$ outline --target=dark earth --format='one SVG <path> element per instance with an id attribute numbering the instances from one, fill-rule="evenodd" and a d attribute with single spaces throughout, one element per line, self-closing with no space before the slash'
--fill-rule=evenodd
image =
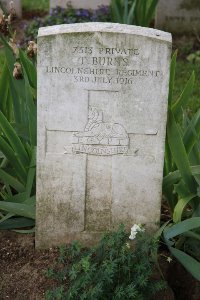
<path id="1" fill-rule="evenodd" d="M 51 248 L 47 250 L 35 250 L 34 245 L 34 234 L 25 235 L 7 231 L 0 231 L 0 300 L 4 300 L 8 299 L 13 300 L 41 300 L 45 299 L 44 295 L 45 291 L 52 288 L 57 285 L 56 281 L 51 280 L 45 276 L 45 273 L 48 268 L 53 266 L 58 255 L 58 248 Z M 166 262 L 166 258 L 169 254 L 165 252 L 160 253 L 160 266 L 165 279 L 168 281 L 169 289 L 161 292 L 155 296 L 153 300 L 200 300 L 200 283 L 193 279 L 191 275 L 186 272 L 181 265 L 174 260 L 170 263 Z"/>

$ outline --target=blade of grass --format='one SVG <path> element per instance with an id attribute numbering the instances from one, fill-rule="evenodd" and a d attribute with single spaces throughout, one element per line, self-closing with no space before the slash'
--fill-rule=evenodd
<path id="1" fill-rule="evenodd" d="M 169 248 L 171 252 L 177 259 L 185 268 L 186 270 L 192 274 L 194 278 L 196 278 L 199 282 L 200 280 L 200 263 L 196 260 L 182 251 L 174 248 L 173 247 L 169 247 Z"/>

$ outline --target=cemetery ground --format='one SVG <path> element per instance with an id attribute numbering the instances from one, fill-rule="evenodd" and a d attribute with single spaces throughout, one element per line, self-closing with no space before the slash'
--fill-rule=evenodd
<path id="1" fill-rule="evenodd" d="M 41 300 L 45 299 L 44 295 L 47 290 L 58 286 L 58 281 L 50 279 L 45 275 L 47 273 L 47 269 L 53 267 L 58 256 L 58 248 L 51 248 L 47 250 L 35 250 L 34 239 L 34 234 L 24 235 L 6 231 L 0 231 L 0 259 L 1 263 L 0 274 L 0 300 L 4 300 L 8 299 L 13 300 Z M 160 292 L 151 300 L 199 300 L 200 290 L 200 283 L 193 278 L 174 258 L 170 263 L 166 259 L 170 254 L 164 249 L 159 252 L 159 263 L 165 279 L 170 287 L 166 290 Z M 155 273 L 156 278 L 160 278 L 160 274 L 157 270 Z"/>
<path id="2" fill-rule="evenodd" d="M 16 299 L 23 300 L 32 299 L 41 300 L 45 299 L 44 292 L 58 285 L 57 281 L 46 277 L 46 272 L 49 267 L 53 267 L 55 261 L 58 257 L 58 249 L 54 247 L 47 250 L 35 250 L 35 239 L 34 234 L 21 234 L 10 231 L 0 231 L 0 300 L 9 299 L 13 300 Z M 166 258 L 171 256 L 167 249 L 161 246 L 159 253 L 159 261 L 161 270 L 170 287 L 165 291 L 163 291 L 156 295 L 155 300 L 200 300 L 200 282 L 196 281 L 174 258 L 169 263 Z M 200 106 L 200 84 L 200 63 L 196 63 L 187 60 L 188 55 L 198 50 L 199 44 L 198 38 L 194 35 L 190 37 L 174 36 L 173 49 L 179 49 L 175 85 L 174 98 L 178 97 L 183 89 L 193 70 L 195 71 L 196 79 L 194 90 L 187 108 L 189 115 L 193 115 Z M 31 3 L 38 3 L 43 11 L 47 10 L 46 1 L 35 1 L 23 0 L 24 6 L 28 18 L 33 16 L 30 10 L 34 8 Z M 162 209 L 162 221 L 164 222 L 170 219 L 169 208 L 163 204 Z M 4 58 L 3 53 L 0 48 L 0 66 L 3 65 Z M 160 276 L 159 272 L 155 270 L 155 276 Z"/>

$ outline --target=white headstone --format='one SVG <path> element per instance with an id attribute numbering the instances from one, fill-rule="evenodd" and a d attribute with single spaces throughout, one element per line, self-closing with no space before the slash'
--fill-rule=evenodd
<path id="1" fill-rule="evenodd" d="M 167 105 L 170 57 L 171 51 L 171 34 L 157 30 L 133 26 L 107 23 L 84 23 L 40 28 L 38 40 L 38 138 L 37 161 L 37 222 L 36 247 L 46 247 L 77 239 L 88 244 L 95 242 L 102 232 L 116 228 L 122 222 L 129 228 L 135 223 L 144 223 L 150 229 L 155 229 L 160 219 L 160 206 L 161 198 Z"/>
<path id="2" fill-rule="evenodd" d="M 199 5 L 197 1 L 187 0 L 159 0 L 156 17 L 156 22 L 155 27 L 159 29 L 166 30 L 173 33 L 183 33 L 196 32 L 200 32 L 200 0 L 199 1 Z"/>
<path id="3" fill-rule="evenodd" d="M 22 16 L 22 9 L 21 0 L 13 0 L 13 4 L 17 17 L 21 18 Z M 10 4 L 11 0 L 0 0 L 0 1 L 5 9 L 8 14 L 10 10 Z"/>
<path id="4" fill-rule="evenodd" d="M 68 3 L 70 2 L 73 8 L 77 8 L 92 9 L 96 9 L 101 5 L 108 5 L 110 4 L 110 0 L 70 0 L 72 1 L 66 0 L 50 0 L 50 8 L 53 8 L 57 7 L 57 6 L 66 8 Z"/>

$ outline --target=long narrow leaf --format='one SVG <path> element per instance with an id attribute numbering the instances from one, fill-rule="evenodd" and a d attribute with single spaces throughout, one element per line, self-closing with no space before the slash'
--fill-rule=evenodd
<path id="1" fill-rule="evenodd" d="M 5 115 L 9 116 L 7 114 L 7 101 L 8 97 L 9 79 L 9 75 L 7 65 L 5 62 L 2 71 L 2 73 L 0 77 L 0 111 L 2 111 Z"/>
<path id="2" fill-rule="evenodd" d="M 173 221 L 176 223 L 180 222 L 182 217 L 183 211 L 184 211 L 186 207 L 193 198 L 195 198 L 196 195 L 192 195 L 192 194 L 188 196 L 187 196 L 184 198 L 179 199 L 177 204 L 174 209 L 173 216 Z"/>
<path id="3" fill-rule="evenodd" d="M 5 182 L 15 189 L 16 191 L 21 192 L 25 191 L 25 189 L 24 185 L 15 178 L 9 174 L 4 171 L 5 170 L 0 169 L 0 179 L 4 182 Z"/>
<path id="4" fill-rule="evenodd" d="M 22 234 L 31 234 L 35 232 L 35 227 L 33 227 L 33 228 L 25 230 L 12 230 L 12 231 Z"/>
<path id="5" fill-rule="evenodd" d="M 167 135 L 170 147 L 173 157 L 174 160 L 178 168 L 185 183 L 188 187 L 192 193 L 196 193 L 196 187 L 195 182 L 190 169 L 190 166 L 188 158 L 182 139 L 175 120 L 172 112 L 169 110 L 168 118 L 167 131 Z"/>
<path id="6" fill-rule="evenodd" d="M 148 9 L 145 19 L 145 26 L 148 27 L 150 25 L 151 21 L 153 18 L 155 13 L 156 7 L 158 3 L 159 0 L 152 0 L 152 1 Z"/>
<path id="7" fill-rule="evenodd" d="M 134 0 L 129 11 L 127 22 L 127 24 L 131 24 L 130 25 L 134 23 L 134 15 L 136 4 L 136 0 Z"/>
<path id="8" fill-rule="evenodd" d="M 193 72 L 184 89 L 181 95 L 177 101 L 172 105 L 172 110 L 175 117 L 176 119 L 180 113 L 185 107 L 190 98 L 190 96 L 193 90 L 195 80 L 195 76 L 194 72 Z"/>
<path id="9" fill-rule="evenodd" d="M 18 203 L 22 203 L 26 201 L 27 197 L 27 193 L 25 192 L 21 192 L 23 193 L 19 193 L 15 195 L 12 195 L 12 197 L 7 197 L 5 201 L 8 202 Z"/>
<path id="10" fill-rule="evenodd" d="M 187 152 L 189 154 L 193 148 L 195 143 L 198 142 L 199 142 L 200 132 L 200 108 L 196 113 L 195 115 L 189 123 L 189 124 L 184 134 L 183 139 L 184 144 Z"/>
<path id="11" fill-rule="evenodd" d="M 191 273 L 194 277 L 195 278 L 199 281 L 200 281 L 200 263 L 196 260 L 182 251 L 174 248 L 173 247 L 169 247 L 169 248 L 171 252 L 177 259 L 183 265 L 187 271 Z"/>
<path id="12" fill-rule="evenodd" d="M 124 0 L 124 8 L 123 23 L 126 24 L 127 23 L 128 15 L 128 0 Z"/>
<path id="13" fill-rule="evenodd" d="M 32 189 L 33 189 L 33 185 L 36 171 L 36 147 L 34 147 L 32 153 L 32 157 L 31 162 L 29 168 L 27 179 L 26 190 L 27 196 L 29 196 L 30 197 Z"/>
<path id="14" fill-rule="evenodd" d="M 10 124 L 1 111 L 0 112 L 0 127 L 3 133 L 8 140 L 13 149 L 15 153 L 15 154 L 24 166 L 27 166 L 29 163 L 29 158 L 22 143 L 14 130 Z"/>
<path id="15" fill-rule="evenodd" d="M 11 213 L 21 216 L 33 219 L 35 219 L 35 208 L 36 207 L 25 204 L 13 203 L 4 201 L 0 201 L 0 209 L 8 212 Z"/>
<path id="16" fill-rule="evenodd" d="M 123 21 L 121 16 L 121 12 L 120 1 L 112 0 L 111 4 L 112 10 L 112 17 L 114 22 L 122 23 Z"/>
<path id="17" fill-rule="evenodd" d="M 0 230 L 4 230 L 20 228 L 30 227 L 35 225 L 35 221 L 32 219 L 22 217 L 19 217 L 15 218 L 9 219 L 2 223 L 0 223 Z"/>
<path id="18" fill-rule="evenodd" d="M 19 50 L 19 56 L 22 63 L 23 68 L 24 68 L 26 73 L 28 77 L 29 83 L 32 87 L 32 88 L 36 89 L 37 87 L 37 77 L 36 68 L 33 63 L 26 55 L 22 50 Z"/>
<path id="19" fill-rule="evenodd" d="M 177 236 L 188 231 L 198 228 L 200 228 L 200 217 L 195 217 L 188 219 L 174 225 L 164 230 L 164 234 L 165 240 L 168 240 Z"/>
<path id="20" fill-rule="evenodd" d="M 30 140 L 30 144 L 36 146 L 36 130 L 37 126 L 36 123 L 37 118 L 36 107 L 33 101 L 33 98 L 31 93 L 30 88 L 28 81 L 28 79 L 26 73 L 24 73 L 25 83 L 25 89 L 26 109 L 28 122 L 29 136 Z"/>
<path id="21" fill-rule="evenodd" d="M 181 175 L 179 170 L 173 172 L 168 174 L 168 175 L 163 178 L 163 187 L 164 189 L 175 184 L 175 183 L 181 179 Z M 190 169 L 193 176 L 198 175 L 200 175 L 200 165 L 196 165 L 198 166 L 191 166 Z"/>
<path id="22" fill-rule="evenodd" d="M 26 183 L 27 174 L 26 170 L 22 164 L 20 162 L 15 154 L 15 153 L 13 150 L 5 140 L 1 137 L 0 138 L 0 149 L 4 154 L 5 156 L 14 168 L 16 173 L 21 181 L 23 182 L 21 183 Z"/>
<path id="23" fill-rule="evenodd" d="M 16 214 L 8 213 L 1 219 L 0 218 L 0 223 L 2 223 L 14 216 Z"/>
<path id="24" fill-rule="evenodd" d="M 13 52 L 11 48 L 8 44 L 6 40 L 2 34 L 0 32 L 0 39 L 5 48 L 5 55 L 9 72 L 9 89 L 12 95 L 14 112 L 16 122 L 21 123 L 21 115 L 22 117 L 21 109 L 22 107 L 21 98 L 23 95 L 23 91 L 22 84 L 23 86 L 23 81 L 17 81 L 17 80 L 13 78 L 13 73 L 14 65 L 16 61 L 15 56 L 14 58 Z"/>
<path id="25" fill-rule="evenodd" d="M 169 89 L 169 93 L 168 100 L 169 108 L 171 108 L 173 96 L 173 92 L 175 79 L 176 62 L 177 56 L 178 51 L 176 50 L 173 55 L 171 62 L 170 71 L 170 76 Z"/>

